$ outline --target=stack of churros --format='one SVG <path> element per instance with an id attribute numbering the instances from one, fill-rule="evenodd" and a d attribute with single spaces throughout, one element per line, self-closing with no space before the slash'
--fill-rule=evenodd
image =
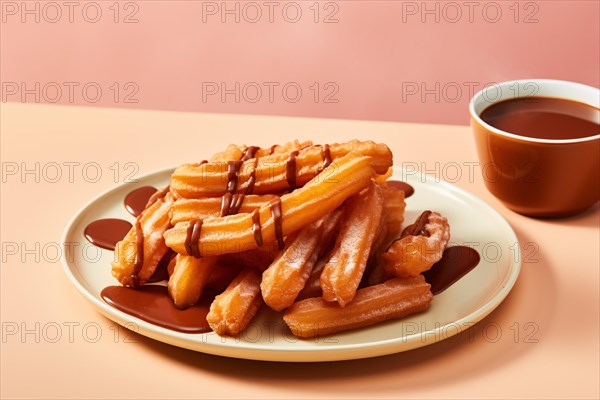
<path id="1" fill-rule="evenodd" d="M 206 319 L 218 335 L 236 335 L 247 327 L 262 306 L 283 312 L 283 319 L 295 336 L 306 338 L 359 328 L 426 310 L 433 297 L 430 288 L 421 274 L 439 260 L 449 240 L 449 224 L 438 212 L 424 211 L 413 224 L 402 230 L 405 209 L 404 192 L 387 184 L 393 162 L 392 153 L 386 145 L 357 140 L 341 144 L 319 145 L 297 141 L 265 148 L 232 145 L 209 160 L 180 166 L 172 173 L 170 185 L 152 197 L 133 228 L 117 246 L 111 273 L 122 285 L 137 288 L 146 283 L 164 257 L 170 257 L 168 291 L 176 307 L 183 309 L 196 304 L 205 292 L 217 293 Z"/>

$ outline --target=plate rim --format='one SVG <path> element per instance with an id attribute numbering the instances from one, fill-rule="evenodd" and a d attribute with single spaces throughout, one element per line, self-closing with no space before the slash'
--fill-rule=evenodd
<path id="1" fill-rule="evenodd" d="M 176 335 L 184 335 L 137 318 L 112 307 L 86 289 L 76 276 L 67 258 L 63 257 L 61 261 L 63 271 L 81 295 L 95 306 L 96 310 L 109 319 L 129 329 L 125 324 L 134 323 L 138 328 L 136 333 L 167 344 L 198 352 L 241 359 L 286 362 L 326 362 L 368 358 L 403 352 L 422 347 L 451 338 L 481 321 L 501 304 L 513 288 L 519 276 L 522 267 L 520 241 L 510 223 L 491 205 L 473 193 L 433 175 L 411 170 L 409 181 L 417 180 L 425 184 L 442 185 L 443 189 L 466 197 L 491 213 L 504 225 L 502 231 L 509 235 L 508 239 L 516 244 L 514 252 L 515 256 L 510 258 L 510 264 L 505 283 L 491 298 L 474 311 L 463 317 L 449 322 L 429 330 L 395 338 L 371 341 L 366 343 L 338 344 L 334 347 L 296 348 L 275 348 L 237 341 L 233 344 L 221 342 L 212 343 L 186 340 Z M 95 196 L 76 211 L 66 225 L 61 236 L 61 245 L 63 252 L 67 250 L 65 245 L 75 225 L 93 204 L 133 183 L 139 183 L 152 177 L 174 171 L 175 167 L 167 167 L 154 170 L 138 177 L 136 182 L 122 182 Z M 393 176 L 400 176 L 408 178 L 403 167 L 393 166 Z M 439 339 L 439 332 L 452 324 L 459 326 Z M 303 355 L 300 359 L 295 360 L 276 356 L 284 354 Z M 255 352 L 255 357 L 245 353 L 239 354 L 231 353 L 231 350 L 249 350 Z M 353 350 L 379 350 L 372 354 L 352 354 Z M 218 349 L 228 349 L 230 354 L 224 354 Z M 163 340 L 163 336 L 170 337 L 171 341 Z M 393 349 L 394 345 L 403 346 L 399 349 Z M 196 346 L 185 346 L 187 342 Z M 177 342 L 182 344 L 173 344 L 173 340 Z M 436 339 L 427 339 L 432 336 Z M 338 356 L 327 357 L 333 354 Z"/>

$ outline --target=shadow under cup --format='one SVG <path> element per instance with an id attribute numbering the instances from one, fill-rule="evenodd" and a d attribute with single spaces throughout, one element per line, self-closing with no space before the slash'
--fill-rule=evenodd
<path id="1" fill-rule="evenodd" d="M 470 105 L 471 123 L 484 181 L 489 191 L 511 210 L 531 217 L 563 217 L 578 214 L 595 204 L 600 198 L 600 134 L 576 139 L 544 139 L 522 136 L 503 131 L 488 124 L 481 119 L 482 112 L 491 105 L 503 101 L 526 96 L 557 98 L 579 102 L 600 108 L 600 92 L 597 88 L 570 82 L 550 80 L 524 80 L 501 83 L 477 93 L 473 98 Z"/>

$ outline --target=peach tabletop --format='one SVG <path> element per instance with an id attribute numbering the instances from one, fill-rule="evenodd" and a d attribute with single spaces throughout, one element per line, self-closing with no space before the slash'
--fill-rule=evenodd
<path id="1" fill-rule="evenodd" d="M 599 398 L 599 205 L 577 217 L 554 221 L 530 219 L 510 212 L 485 190 L 480 172 L 474 167 L 477 160 L 469 127 L 460 126 L 165 112 L 3 103 L 1 107 L 2 181 L 1 206 L 2 259 L 1 278 L 1 398 L 312 398 Z M 207 157 L 231 142 L 264 145 L 295 138 L 332 142 L 358 138 L 386 142 L 394 152 L 396 165 L 415 167 L 453 182 L 486 200 L 510 222 L 519 237 L 524 255 L 521 277 L 504 303 L 478 325 L 450 340 L 406 353 L 358 361 L 316 364 L 284 364 L 228 359 L 187 351 L 129 333 L 99 314 L 74 288 L 61 270 L 61 254 L 56 253 L 63 229 L 75 212 L 93 197 L 131 176 L 135 177 L 157 169 Z"/>

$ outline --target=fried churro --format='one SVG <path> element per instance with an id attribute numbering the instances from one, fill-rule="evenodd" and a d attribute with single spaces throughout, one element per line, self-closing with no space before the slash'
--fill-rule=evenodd
<path id="1" fill-rule="evenodd" d="M 426 310 L 433 296 L 430 290 L 430 285 L 426 283 L 423 277 L 420 275 L 415 277 L 391 279 L 381 284 L 364 288 L 358 290 L 352 302 L 343 307 L 334 302 L 328 302 L 321 298 L 309 298 L 293 304 L 284 314 L 284 320 L 294 335 L 303 338 L 315 337 L 363 327 L 392 319 L 402 318 L 408 315 Z"/>
<path id="2" fill-rule="evenodd" d="M 347 198 L 368 186 L 374 173 L 371 167 L 370 157 L 365 157 L 355 153 L 350 153 L 331 164 L 323 173 L 328 173 L 329 181 L 314 179 L 303 187 L 281 197 L 281 199 L 264 206 L 257 210 L 257 216 L 253 221 L 253 215 L 248 213 L 218 218 L 209 218 L 203 221 L 198 243 L 192 243 L 199 248 L 201 255 L 211 256 L 248 250 L 259 246 L 255 229 L 257 225 L 263 242 L 279 241 L 283 245 L 283 237 L 293 232 L 331 212 L 342 204 Z M 189 241 L 189 229 L 192 222 L 179 222 L 171 229 L 167 230 L 164 235 L 167 246 L 180 254 L 189 255 L 185 244 Z"/>
<path id="3" fill-rule="evenodd" d="M 233 194 L 227 193 L 221 197 L 210 197 L 195 199 L 181 199 L 174 202 L 171 209 L 171 224 L 174 225 L 180 222 L 190 221 L 196 219 L 200 219 L 221 217 L 241 213 L 249 213 L 276 199 L 276 195 L 255 195 Z"/>
<path id="4" fill-rule="evenodd" d="M 343 209 L 338 209 L 333 212 L 306 226 L 295 234 L 287 238 L 285 248 L 270 266 L 262 275 L 261 290 L 265 303 L 274 310 L 280 311 L 290 306 L 303 288 L 310 275 L 315 264 L 319 257 L 322 248 L 328 244 L 330 236 L 340 220 L 343 213 Z"/>
<path id="5" fill-rule="evenodd" d="M 404 192 L 396 188 L 388 186 L 384 183 L 381 187 L 384 203 L 380 228 L 373 245 L 363 280 L 362 284 L 372 285 L 380 283 L 394 276 L 385 272 L 382 256 L 389 247 L 391 243 L 399 237 L 401 232 L 401 226 L 404 219 L 404 212 L 406 204 L 404 200 Z"/>
<path id="6" fill-rule="evenodd" d="M 336 144 L 328 146 L 311 146 L 286 153 L 273 154 L 258 158 L 238 159 L 228 161 L 212 162 L 182 165 L 175 170 L 171 178 L 171 190 L 184 198 L 191 198 L 223 196 L 227 192 L 231 193 L 258 194 L 277 193 L 298 188 L 320 175 L 321 180 L 333 180 L 334 170 L 325 171 L 329 165 L 351 153 L 355 153 L 369 158 L 371 166 L 377 173 L 386 173 L 392 164 L 392 153 L 386 145 L 369 142 L 363 142 L 353 141 L 345 144 Z"/>
<path id="7" fill-rule="evenodd" d="M 383 214 L 386 227 L 386 238 L 385 242 L 389 243 L 398 237 L 401 232 L 401 227 L 404 220 L 404 213 L 406 206 L 404 192 L 396 188 L 383 185 L 381 189 L 384 201 Z"/>
<path id="8" fill-rule="evenodd" d="M 256 270 L 250 269 L 245 269 L 234 279 L 223 293 L 217 296 L 211 305 L 210 310 L 207 316 L 207 320 L 211 328 L 219 335 L 235 335 L 244 330 L 248 325 L 262 304 L 262 300 L 260 292 L 260 274 Z"/>
<path id="9" fill-rule="evenodd" d="M 168 287 L 168 292 L 177 308 L 184 309 L 197 303 L 202 295 L 205 286 L 213 270 L 216 261 L 215 257 L 196 258 L 177 254 L 173 272 L 169 278 Z"/>
<path id="10" fill-rule="evenodd" d="M 122 241 L 118 242 L 115 248 L 115 259 L 112 264 L 112 274 L 122 285 L 136 288 L 142 285 L 152 276 L 159 262 L 166 253 L 168 249 L 163 238 L 163 234 L 169 226 L 169 212 L 174 199 L 170 192 L 148 206 L 136 220 L 135 224 Z"/>
<path id="11" fill-rule="evenodd" d="M 340 229 L 336 245 L 336 249 L 325 266 L 320 278 L 323 297 L 326 301 L 336 301 L 343 307 L 352 300 L 360 283 L 367 264 L 372 245 L 378 230 L 383 209 L 383 199 L 380 186 L 372 180 L 368 189 L 350 198 L 347 203 L 345 220 Z"/>
<path id="12" fill-rule="evenodd" d="M 441 259 L 450 237 L 450 227 L 446 218 L 436 212 L 424 211 L 417 219 L 414 224 L 408 226 L 402 233 L 402 237 L 392 244 L 387 252 L 383 256 L 385 269 L 391 274 L 400 277 L 411 276 L 415 276 L 427 270 Z"/>

